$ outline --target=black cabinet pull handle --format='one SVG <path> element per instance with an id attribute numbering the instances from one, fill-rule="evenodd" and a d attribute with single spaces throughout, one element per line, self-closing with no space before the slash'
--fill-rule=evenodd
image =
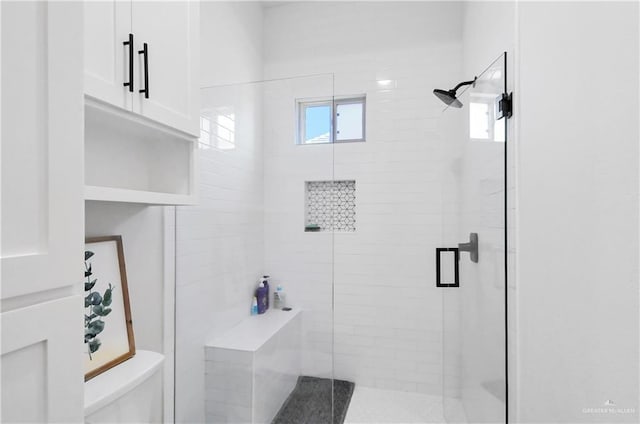
<path id="1" fill-rule="evenodd" d="M 123 44 L 125 46 L 129 46 L 129 81 L 123 83 L 124 86 L 129 87 L 129 92 L 134 92 L 134 55 L 133 51 L 134 47 L 134 36 L 130 32 L 128 39 L 128 41 L 124 41 Z"/>
<path id="2" fill-rule="evenodd" d="M 138 93 L 143 93 L 145 94 L 145 98 L 149 98 L 149 88 L 148 73 L 149 75 L 148 68 L 148 47 L 147 43 L 143 43 L 143 49 L 139 51 L 138 52 L 138 53 L 143 55 L 144 67 L 144 85 L 145 83 L 144 89 L 140 89 Z"/>

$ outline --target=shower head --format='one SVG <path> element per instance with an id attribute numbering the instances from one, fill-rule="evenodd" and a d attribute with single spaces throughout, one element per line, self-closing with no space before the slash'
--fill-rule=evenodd
<path id="1" fill-rule="evenodd" d="M 458 108 L 462 108 L 462 103 L 457 99 L 455 90 L 450 90 L 434 89 L 433 92 L 436 97 L 437 97 L 447 105 L 453 107 Z"/>
<path id="2" fill-rule="evenodd" d="M 435 89 L 433 91 L 434 95 L 437 97 L 448 106 L 456 108 L 461 108 L 462 104 L 456 95 L 458 89 L 464 86 L 474 84 L 477 79 L 475 76 L 474 80 L 462 82 L 456 85 L 453 89 L 449 90 Z"/>

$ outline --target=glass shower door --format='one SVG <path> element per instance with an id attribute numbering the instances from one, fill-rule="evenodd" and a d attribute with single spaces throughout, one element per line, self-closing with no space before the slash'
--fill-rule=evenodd
<path id="1" fill-rule="evenodd" d="M 463 105 L 461 109 L 448 108 L 444 113 L 443 121 L 447 135 L 444 165 L 443 208 L 443 250 L 438 251 L 439 273 L 443 304 L 443 403 L 445 419 L 450 423 L 507 423 L 506 326 L 506 140 L 508 118 L 503 110 L 507 105 L 503 98 L 506 88 L 506 53 L 494 61 L 467 90 L 458 96 Z"/>
<path id="2" fill-rule="evenodd" d="M 201 90 L 201 135 L 198 143 L 199 205 L 177 207 L 169 236 L 175 243 L 175 335 L 174 422 L 224 424 L 290 422 L 291 410 L 301 402 L 289 402 L 288 397 L 294 390 L 313 389 L 313 401 L 305 405 L 319 416 L 331 416 L 333 364 L 333 276 L 333 233 L 327 222 L 311 216 L 311 211 L 330 212 L 331 196 L 311 198 L 316 185 L 330 185 L 333 180 L 333 145 L 325 142 L 331 125 L 330 117 L 318 113 L 307 120 L 303 139 L 297 120 L 300 105 L 309 102 L 332 104 L 333 94 L 333 74 L 315 75 L 208 87 Z M 259 281 L 264 274 L 270 275 L 271 299 L 267 310 L 264 286 L 259 288 Z M 272 294 L 277 285 L 284 289 L 284 303 L 276 306 Z M 265 300 L 258 309 L 258 297 Z"/>

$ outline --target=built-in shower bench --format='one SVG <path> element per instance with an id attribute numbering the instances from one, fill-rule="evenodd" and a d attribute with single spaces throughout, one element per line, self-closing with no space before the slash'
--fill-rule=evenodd
<path id="1" fill-rule="evenodd" d="M 301 311 L 295 308 L 290 311 L 275 310 L 271 309 L 262 315 L 247 317 L 224 334 L 211 340 L 205 345 L 206 373 L 206 406 L 207 422 L 231 423 L 235 422 L 252 423 L 270 422 L 295 386 L 300 372 L 301 324 Z"/>

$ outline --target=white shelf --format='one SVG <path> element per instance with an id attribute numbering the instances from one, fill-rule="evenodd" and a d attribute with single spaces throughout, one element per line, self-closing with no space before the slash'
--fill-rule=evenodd
<path id="1" fill-rule="evenodd" d="M 110 187 L 93 186 L 85 185 L 85 200 L 101 201 L 134 203 L 154 205 L 195 205 L 197 200 L 195 195 L 187 195 L 135 190 Z"/>
<path id="2" fill-rule="evenodd" d="M 152 351 L 139 350 L 133 357 L 84 383 L 84 406 L 85 416 L 90 415 L 131 390 L 143 382 L 161 367 L 164 361 L 164 355 Z"/>
<path id="3" fill-rule="evenodd" d="M 85 199 L 89 200 L 157 205 L 196 205 L 196 189 L 195 172 L 197 149 L 197 138 L 134 114 L 86 97 L 85 106 Z"/>

